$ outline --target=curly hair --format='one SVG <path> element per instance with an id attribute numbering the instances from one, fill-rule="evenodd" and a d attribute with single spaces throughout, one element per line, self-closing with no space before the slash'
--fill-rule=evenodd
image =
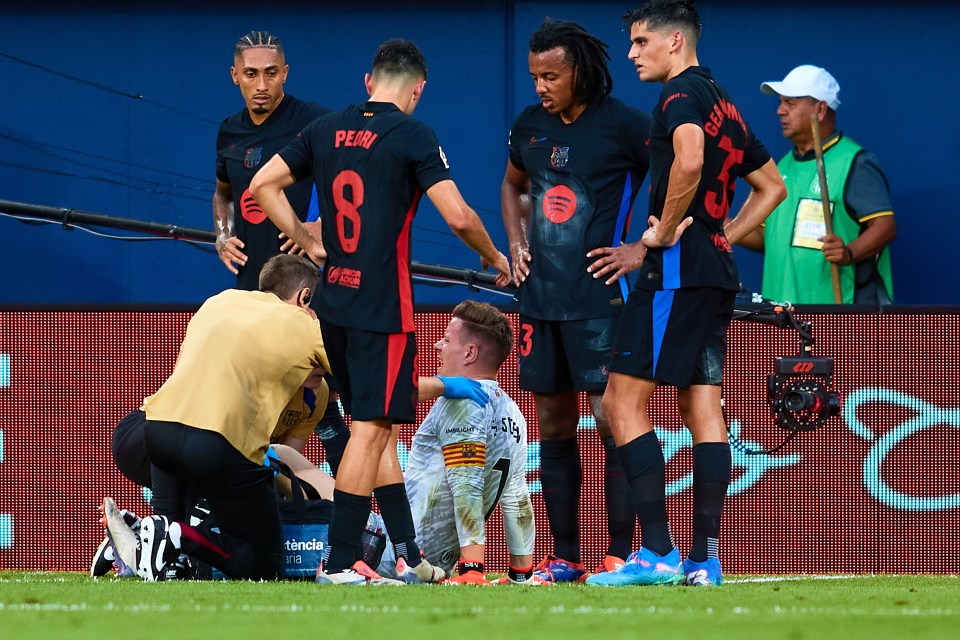
<path id="1" fill-rule="evenodd" d="M 581 103 L 588 104 L 600 96 L 611 92 L 613 88 L 613 81 L 607 62 L 610 58 L 606 45 L 603 41 L 587 32 L 585 28 L 574 22 L 554 19 L 547 17 L 530 39 L 530 53 L 541 53 L 559 47 L 563 49 L 566 62 L 577 71 L 574 95 Z"/>

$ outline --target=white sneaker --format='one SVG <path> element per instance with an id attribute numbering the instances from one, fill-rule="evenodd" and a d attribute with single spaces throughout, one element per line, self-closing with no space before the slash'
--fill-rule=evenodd
<path id="1" fill-rule="evenodd" d="M 401 556 L 396 563 L 396 575 L 407 584 L 437 583 L 447 577 L 444 570 L 433 565 L 421 556 L 421 561 L 415 568 L 408 565 L 405 559 Z"/>
<path id="2" fill-rule="evenodd" d="M 358 560 L 349 568 L 339 572 L 327 573 L 321 563 L 314 581 L 319 584 L 358 586 L 368 585 L 373 586 L 396 586 L 405 585 L 403 581 L 384 578 L 362 561 Z"/>
<path id="3" fill-rule="evenodd" d="M 113 549 L 113 560 L 116 564 L 119 576 L 131 576 L 136 574 L 137 559 L 139 544 L 137 535 L 127 523 L 122 513 L 112 498 L 106 496 L 103 500 L 102 514 L 108 540 Z"/>

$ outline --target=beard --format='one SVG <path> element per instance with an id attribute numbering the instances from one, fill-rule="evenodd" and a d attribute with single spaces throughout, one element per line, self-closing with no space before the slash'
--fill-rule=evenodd
<path id="1" fill-rule="evenodd" d="M 256 114 L 264 114 L 269 113 L 270 109 L 264 105 L 259 105 L 252 108 L 252 112 Z"/>

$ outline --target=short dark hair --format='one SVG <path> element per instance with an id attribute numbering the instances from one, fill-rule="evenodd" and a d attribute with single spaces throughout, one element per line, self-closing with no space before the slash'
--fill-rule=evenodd
<path id="1" fill-rule="evenodd" d="M 692 45 L 696 45 L 700 38 L 702 27 L 699 16 L 696 10 L 694 0 L 651 0 L 639 9 L 629 11 L 623 16 L 623 20 L 628 29 L 634 24 L 645 22 L 651 31 L 659 31 L 665 28 L 685 30 L 688 38 L 692 38 Z"/>
<path id="2" fill-rule="evenodd" d="M 423 54 L 413 41 L 400 38 L 393 38 L 382 43 L 373 60 L 372 69 L 372 75 L 384 74 L 397 77 L 421 78 L 425 80 L 427 76 L 427 67 Z"/>
<path id="3" fill-rule="evenodd" d="M 283 46 L 278 37 L 267 31 L 250 31 L 239 39 L 235 44 L 234 53 L 234 57 L 241 57 L 243 52 L 252 48 L 268 48 L 275 49 L 280 58 L 284 59 L 284 51 Z"/>
<path id="4" fill-rule="evenodd" d="M 308 259 L 302 256 L 282 253 L 269 259 L 264 265 L 259 275 L 259 291 L 274 293 L 283 300 L 288 299 L 301 289 L 306 288 L 314 289 L 319 279 L 319 272 L 317 266 Z"/>
<path id="5" fill-rule="evenodd" d="M 583 26 L 570 21 L 554 19 L 547 17 L 530 39 L 530 53 L 541 53 L 559 47 L 563 49 L 567 63 L 577 71 L 574 92 L 575 98 L 584 103 L 589 103 L 601 95 L 608 94 L 613 90 L 613 80 L 606 62 L 610 59 L 606 43 L 592 35 Z"/>
<path id="6" fill-rule="evenodd" d="M 481 341 L 489 348 L 489 362 L 497 368 L 505 361 L 513 346 L 513 334 L 510 320 L 500 311 L 492 305 L 471 300 L 467 300 L 457 304 L 452 313 L 453 317 L 461 320 L 463 329 L 469 338 Z"/>

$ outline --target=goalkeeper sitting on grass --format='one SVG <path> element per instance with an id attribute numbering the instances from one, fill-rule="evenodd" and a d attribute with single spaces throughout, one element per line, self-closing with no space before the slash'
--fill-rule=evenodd
<path id="1" fill-rule="evenodd" d="M 512 349 L 513 339 L 509 320 L 491 305 L 469 301 L 458 304 L 442 339 L 435 344 L 440 361 L 438 375 L 449 381 L 467 379 L 478 381 L 489 400 L 484 405 L 469 399 L 439 398 L 414 436 L 404 480 L 416 531 L 416 542 L 429 562 L 454 576 L 446 580 L 446 584 L 490 584 L 484 573 L 485 523 L 498 503 L 502 510 L 511 571 L 499 583 L 543 584 L 542 580 L 533 576 L 532 557 L 535 534 L 534 516 L 525 478 L 527 450 L 526 422 L 514 401 L 499 386 L 496 380 L 498 369 Z M 332 481 L 289 447 L 277 447 L 277 454 L 303 479 L 332 495 Z M 395 577 L 396 553 L 389 543 L 376 571 L 385 578 Z M 421 378 L 420 398 L 440 395 L 427 391 L 433 379 Z M 380 529 L 378 518 L 374 513 L 367 528 Z"/>

